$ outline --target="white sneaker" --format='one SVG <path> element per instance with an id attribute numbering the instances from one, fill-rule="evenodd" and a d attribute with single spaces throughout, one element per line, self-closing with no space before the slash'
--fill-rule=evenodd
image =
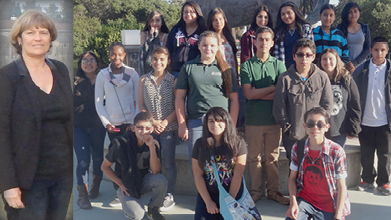
<path id="1" fill-rule="evenodd" d="M 164 198 L 163 206 L 159 208 L 160 213 L 161 212 L 165 212 L 170 210 L 175 204 L 173 196 L 171 193 L 167 193 L 165 197 Z"/>
<path id="2" fill-rule="evenodd" d="M 122 206 L 122 205 L 118 197 L 116 197 L 113 201 L 109 203 L 109 206 L 114 207 Z"/>

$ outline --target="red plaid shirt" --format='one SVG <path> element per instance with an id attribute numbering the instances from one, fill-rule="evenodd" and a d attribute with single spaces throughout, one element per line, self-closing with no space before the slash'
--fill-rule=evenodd
<path id="1" fill-rule="evenodd" d="M 325 175 L 328 184 L 331 197 L 332 197 L 335 209 L 336 209 L 337 189 L 337 179 L 342 179 L 347 177 L 347 173 L 346 158 L 345 152 L 343 148 L 329 139 L 325 138 L 325 139 L 321 153 L 322 162 L 325 169 Z M 303 178 L 304 174 L 303 167 L 303 162 L 309 151 L 308 138 L 305 143 L 303 160 L 300 163 L 300 169 L 298 173 L 297 180 L 297 193 L 303 188 Z M 292 151 L 290 169 L 294 171 L 298 171 L 297 143 L 293 145 Z M 343 218 L 351 213 L 350 210 L 350 203 L 349 198 L 346 192 L 344 208 L 343 211 Z"/>

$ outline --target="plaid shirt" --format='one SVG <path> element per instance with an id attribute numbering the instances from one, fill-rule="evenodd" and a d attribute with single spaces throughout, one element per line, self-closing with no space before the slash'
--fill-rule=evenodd
<path id="1" fill-rule="evenodd" d="M 331 197 L 332 197 L 335 209 L 336 209 L 337 189 L 337 179 L 342 179 L 347 177 L 347 173 L 346 158 L 345 152 L 342 147 L 330 140 L 325 138 L 324 144 L 322 150 L 321 156 L 323 165 L 325 169 L 325 176 L 328 184 Z M 304 154 L 297 177 L 297 185 L 298 193 L 303 187 L 303 178 L 304 174 L 303 167 L 303 163 L 305 159 L 309 152 L 308 139 L 305 141 Z M 292 149 L 292 154 L 291 156 L 292 160 L 290 165 L 290 169 L 294 171 L 298 171 L 297 143 L 295 143 Z M 351 213 L 350 210 L 350 203 L 349 198 L 347 193 L 346 193 L 344 206 L 343 211 L 343 218 Z"/>
<path id="2" fill-rule="evenodd" d="M 282 39 L 278 45 L 277 41 L 274 47 L 274 57 L 280 60 L 284 63 L 285 63 L 285 53 L 284 42 Z M 313 37 L 313 32 L 311 26 L 308 24 L 304 24 L 303 27 L 303 38 L 306 38 L 311 40 L 315 39 Z M 279 37 L 277 34 L 275 39 L 278 39 Z"/>

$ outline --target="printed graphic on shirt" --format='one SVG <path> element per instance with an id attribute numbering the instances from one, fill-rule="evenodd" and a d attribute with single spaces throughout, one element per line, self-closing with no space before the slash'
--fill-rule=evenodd
<path id="1" fill-rule="evenodd" d="M 342 90 L 340 86 L 338 85 L 332 85 L 332 89 L 334 102 L 333 108 L 331 112 L 331 116 L 337 115 L 343 107 L 343 99 Z"/>
<path id="2" fill-rule="evenodd" d="M 215 158 L 216 165 L 218 172 L 218 174 L 221 180 L 222 185 L 224 186 L 224 185 L 228 186 L 230 183 L 233 175 L 233 162 L 231 162 L 232 165 L 229 165 L 229 162 L 226 160 L 225 155 L 216 155 Z M 207 180 L 209 185 L 216 185 L 216 179 L 214 174 L 213 167 L 212 163 L 210 161 L 206 161 L 205 167 L 205 171 L 207 176 Z"/>
<path id="3" fill-rule="evenodd" d="M 179 31 L 177 32 L 175 37 L 177 40 L 177 45 L 178 47 L 183 44 L 188 44 L 187 46 L 193 45 L 197 45 L 199 37 L 199 35 L 195 34 L 194 36 L 189 38 L 190 39 L 186 39 L 186 38 L 182 31 L 181 30 L 177 30 Z"/>

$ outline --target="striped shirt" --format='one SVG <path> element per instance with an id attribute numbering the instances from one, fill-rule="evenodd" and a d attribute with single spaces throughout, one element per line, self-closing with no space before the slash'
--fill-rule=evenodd
<path id="1" fill-rule="evenodd" d="M 347 172 L 346 157 L 345 152 L 342 147 L 337 144 L 329 139 L 325 138 L 322 150 L 321 151 L 321 157 L 323 165 L 325 169 L 325 175 L 329 188 L 330 194 L 333 200 L 335 210 L 336 209 L 337 189 L 337 179 L 343 179 L 347 177 Z M 303 163 L 309 151 L 308 139 L 305 141 L 304 154 L 300 167 L 300 170 L 298 171 L 298 162 L 297 147 L 297 143 L 294 144 L 292 150 L 290 169 L 298 172 L 297 181 L 297 185 L 298 193 L 303 187 L 303 178 L 304 176 Z M 343 216 L 346 216 L 350 214 L 350 203 L 349 198 L 347 193 L 346 193 L 344 206 L 343 211 Z"/>
<path id="2" fill-rule="evenodd" d="M 331 27 L 330 32 L 330 34 L 328 34 L 322 30 L 320 26 L 313 30 L 314 39 L 316 46 L 316 59 L 314 62 L 316 63 L 319 58 L 320 53 L 325 49 L 330 48 L 334 49 L 339 55 L 344 63 L 348 63 L 349 61 L 349 50 L 348 46 L 347 41 L 342 32 L 338 29 Z"/>

